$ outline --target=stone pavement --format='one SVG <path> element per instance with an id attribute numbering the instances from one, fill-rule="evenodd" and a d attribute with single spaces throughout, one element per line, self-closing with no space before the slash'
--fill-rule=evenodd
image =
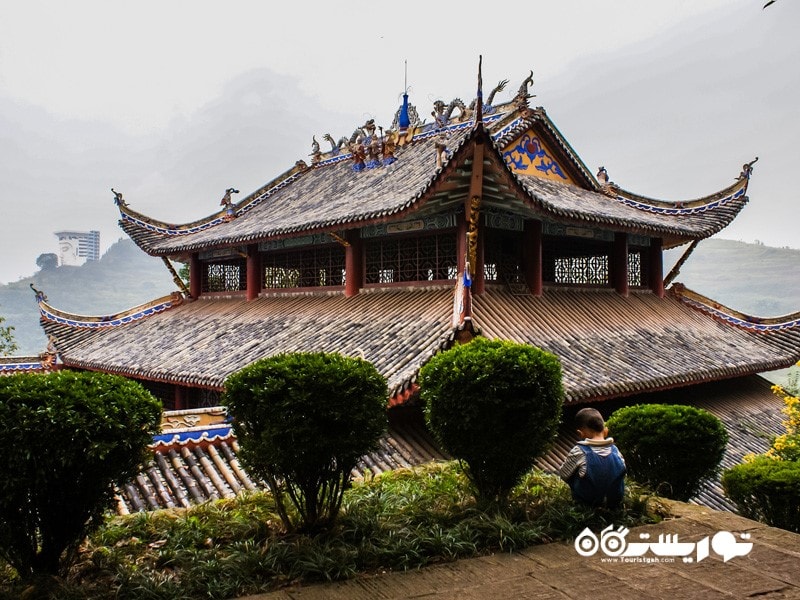
<path id="1" fill-rule="evenodd" d="M 499 554 L 457 561 L 408 572 L 365 576 L 337 583 L 289 587 L 273 593 L 250 596 L 243 600 L 298 600 L 449 599 L 478 600 L 489 598 L 517 599 L 522 598 L 598 600 L 643 599 L 679 600 L 729 598 L 800 598 L 800 535 L 763 525 L 731 513 L 717 512 L 703 507 L 674 502 L 667 502 L 676 518 L 633 529 L 624 537 L 627 544 L 657 542 L 660 535 L 677 535 L 677 541 L 691 544 L 693 558 L 707 536 L 711 542 L 717 532 L 726 531 L 736 534 L 735 542 L 752 542 L 752 549 L 746 555 L 729 557 L 727 562 L 714 551 L 722 548 L 718 543 L 711 545 L 707 558 L 687 563 L 680 557 L 657 557 L 651 548 L 641 557 L 611 558 L 601 550 L 585 558 L 578 554 L 573 544 L 558 543 L 536 546 L 514 554 Z M 740 533 L 751 534 L 747 541 L 740 538 Z M 654 562 L 631 562 L 640 558 Z"/>

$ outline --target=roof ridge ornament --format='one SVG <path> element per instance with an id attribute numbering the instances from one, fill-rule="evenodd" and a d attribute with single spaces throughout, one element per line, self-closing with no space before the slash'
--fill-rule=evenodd
<path id="1" fill-rule="evenodd" d="M 460 98 L 454 98 L 449 104 L 445 105 L 444 101 L 439 99 L 434 102 L 434 110 L 430 113 L 434 118 L 434 125 L 436 129 L 441 129 L 447 126 L 450 122 L 454 110 L 458 108 L 460 112 L 457 118 L 458 122 L 463 122 L 469 119 L 473 111 L 469 109 Z"/>
<path id="2" fill-rule="evenodd" d="M 312 166 L 318 164 L 321 160 L 322 154 L 320 149 L 320 145 L 315 136 L 312 136 L 312 151 L 309 156 L 313 157 L 311 159 Z"/>
<path id="3" fill-rule="evenodd" d="M 520 109 L 529 108 L 528 100 L 537 95 L 528 93 L 528 88 L 533 85 L 534 81 L 533 76 L 533 70 L 531 70 L 529 76 L 525 78 L 521 84 L 516 95 L 513 100 L 514 104 Z"/>
<path id="4" fill-rule="evenodd" d="M 478 71 L 477 92 L 474 109 L 474 126 L 483 121 L 483 101 L 482 78 L 482 55 L 479 55 Z"/>
<path id="5" fill-rule="evenodd" d="M 46 294 L 42 291 L 34 287 L 33 283 L 29 283 L 29 286 L 35 294 L 35 298 L 37 303 L 41 304 L 43 302 L 47 302 L 48 299 Z"/>
<path id="6" fill-rule="evenodd" d="M 744 164 L 741 172 L 737 179 L 738 180 L 746 179 L 749 180 L 752 174 L 753 170 L 753 165 L 760 159 L 757 155 L 754 160 Z"/>
<path id="7" fill-rule="evenodd" d="M 224 206 L 225 213 L 224 220 L 228 221 L 232 220 L 237 217 L 236 213 L 231 196 L 234 193 L 238 194 L 240 191 L 232 187 L 227 188 L 223 197 L 220 202 L 220 206 Z"/>
<path id="8" fill-rule="evenodd" d="M 404 85 L 403 102 L 396 115 L 395 118 L 400 134 L 405 134 L 411 124 L 411 120 L 409 110 L 408 95 L 407 74 L 407 60 L 404 60 Z M 416 114 L 416 109 L 413 110 Z"/>
<path id="9" fill-rule="evenodd" d="M 111 190 L 114 195 L 114 201 L 115 205 L 120 206 L 127 206 L 127 202 L 123 199 L 123 194 L 120 192 L 115 191 L 113 187 L 112 186 Z"/>

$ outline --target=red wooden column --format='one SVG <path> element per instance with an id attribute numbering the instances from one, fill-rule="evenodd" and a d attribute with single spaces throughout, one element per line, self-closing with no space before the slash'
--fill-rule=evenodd
<path id="1" fill-rule="evenodd" d="M 662 238 L 651 238 L 649 250 L 649 264 L 648 281 L 651 289 L 658 297 L 664 297 L 665 292 L 664 287 L 663 264 L 663 242 Z"/>
<path id="2" fill-rule="evenodd" d="M 345 248 L 345 268 L 346 272 L 345 281 L 345 296 L 350 297 L 357 295 L 363 286 L 364 278 L 363 243 L 358 229 L 346 231 L 345 239 L 348 244 Z"/>
<path id="3" fill-rule="evenodd" d="M 190 260 L 189 264 L 190 270 L 190 296 L 195 299 L 200 297 L 202 288 L 201 279 L 201 265 L 198 253 L 195 252 L 190 255 Z"/>
<path id="4" fill-rule="evenodd" d="M 188 397 L 187 391 L 185 387 L 178 385 L 174 385 L 174 400 L 175 410 L 183 410 L 187 408 L 188 400 L 187 395 Z"/>
<path id="5" fill-rule="evenodd" d="M 626 296 L 629 294 L 628 277 L 628 249 L 627 234 L 618 232 L 615 235 L 612 248 L 611 265 L 611 271 L 612 283 L 617 293 Z"/>
<path id="6" fill-rule="evenodd" d="M 535 296 L 541 296 L 543 292 L 542 247 L 542 222 L 538 220 L 526 220 L 524 224 L 523 237 L 523 270 L 526 281 L 531 294 Z"/>
<path id="7" fill-rule="evenodd" d="M 256 299 L 261 291 L 262 285 L 261 260 L 258 244 L 251 244 L 247 246 L 246 271 L 246 298 L 248 301 Z"/>

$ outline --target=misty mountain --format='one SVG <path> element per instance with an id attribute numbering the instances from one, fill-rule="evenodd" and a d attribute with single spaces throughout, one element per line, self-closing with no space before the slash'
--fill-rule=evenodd
<path id="1" fill-rule="evenodd" d="M 45 293 L 53 307 L 70 312 L 85 315 L 103 315 L 116 313 L 165 295 L 177 289 L 168 270 L 160 259 L 149 256 L 143 252 L 129 239 L 121 239 L 108 249 L 99 261 L 90 261 L 81 266 L 63 266 L 47 271 L 40 271 L 33 275 L 15 282 L 0 286 L 0 313 L 6 320 L 5 324 L 15 326 L 14 336 L 19 348 L 17 355 L 37 354 L 46 348 L 46 339 L 39 323 L 39 311 L 30 284 Z"/>
<path id="2" fill-rule="evenodd" d="M 750 315 L 767 317 L 784 315 L 800 311 L 800 249 L 778 248 L 729 240 L 711 238 L 700 242 L 675 279 L 689 288 L 728 307 Z M 664 262 L 666 274 L 687 248 L 683 247 L 666 252 Z"/>

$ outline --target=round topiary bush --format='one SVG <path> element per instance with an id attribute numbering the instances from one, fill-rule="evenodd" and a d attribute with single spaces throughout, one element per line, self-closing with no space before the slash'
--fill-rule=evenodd
<path id="1" fill-rule="evenodd" d="M 68 565 L 72 552 L 86 535 L 101 524 L 103 512 L 112 504 L 114 486 L 122 485 L 135 474 L 160 426 L 161 404 L 136 382 L 118 376 L 89 372 L 58 371 L 50 374 L 19 374 L 0 378 L 0 551 L 0 555 L 25 579 L 35 575 L 52 575 Z"/>
<path id="2" fill-rule="evenodd" d="M 702 483 L 716 475 L 728 441 L 728 434 L 722 422 L 708 411 L 685 405 L 644 404 L 621 408 L 614 412 L 606 423 L 618 447 L 625 458 L 629 476 L 636 481 L 646 485 L 664 496 L 685 501 L 698 493 Z"/>
<path id="3" fill-rule="evenodd" d="M 466 471 L 475 489 L 477 498 L 481 504 L 503 503 L 510 491 L 533 465 L 535 458 L 543 454 L 556 434 L 560 418 L 563 394 L 560 362 L 555 355 L 529 345 L 478 337 L 468 344 L 458 345 L 434 357 L 420 369 L 419 382 L 429 427 L 445 449 L 453 456 L 466 463 Z"/>
<path id="4" fill-rule="evenodd" d="M 722 484 L 726 494 L 736 505 L 740 513 L 744 516 L 773 526 L 800 533 L 800 472 L 800 462 L 776 460 L 759 455 L 750 462 L 737 465 L 725 471 L 722 477 Z"/>
<path id="5" fill-rule="evenodd" d="M 287 530 L 317 530 L 331 525 L 338 514 L 344 491 L 349 484 L 352 472 L 360 458 L 377 447 L 377 442 L 386 429 L 387 387 L 385 379 L 370 362 L 333 353 L 283 353 L 255 362 L 226 379 L 223 401 L 233 418 L 233 427 L 241 447 L 240 456 L 250 471 L 265 480 L 273 493 L 279 514 Z M 295 507 L 298 517 L 289 514 L 289 503 Z"/>

